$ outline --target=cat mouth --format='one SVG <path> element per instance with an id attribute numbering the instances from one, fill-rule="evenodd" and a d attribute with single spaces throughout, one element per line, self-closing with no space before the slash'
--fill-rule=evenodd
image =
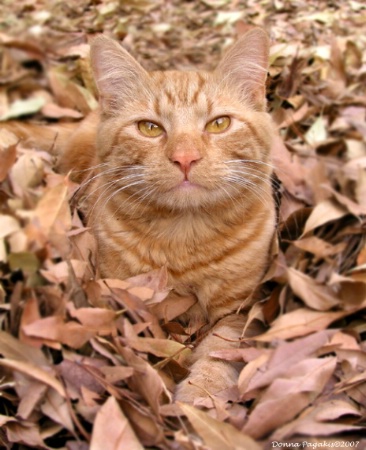
<path id="1" fill-rule="evenodd" d="M 202 188 L 202 186 L 198 184 L 185 179 L 178 184 L 176 185 L 175 190 L 184 190 L 184 191 Z"/>

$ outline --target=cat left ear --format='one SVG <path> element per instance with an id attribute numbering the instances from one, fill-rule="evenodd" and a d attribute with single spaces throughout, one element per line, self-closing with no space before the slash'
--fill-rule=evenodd
<path id="1" fill-rule="evenodd" d="M 269 62 L 269 39 L 267 33 L 263 30 L 259 28 L 254 28 L 241 37 L 226 53 L 216 69 L 216 71 L 223 82 L 232 86 L 238 90 L 241 100 L 251 105 L 256 109 L 263 111 L 266 105 L 265 92 L 265 84 Z"/>
<path id="2" fill-rule="evenodd" d="M 91 44 L 91 65 L 100 96 L 99 100 L 103 112 L 112 115 L 116 114 L 121 107 L 133 97 L 141 86 L 147 84 L 147 73 L 139 63 L 122 47 L 115 41 L 102 35 L 100 35 L 93 40 Z"/>

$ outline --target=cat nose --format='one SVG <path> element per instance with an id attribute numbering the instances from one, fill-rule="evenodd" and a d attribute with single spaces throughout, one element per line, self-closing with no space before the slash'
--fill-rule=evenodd
<path id="1" fill-rule="evenodd" d="M 181 171 L 186 175 L 188 174 L 191 169 L 192 165 L 201 159 L 201 155 L 197 149 L 193 149 L 191 150 L 179 151 L 175 151 L 171 157 L 171 161 L 178 166 Z"/>

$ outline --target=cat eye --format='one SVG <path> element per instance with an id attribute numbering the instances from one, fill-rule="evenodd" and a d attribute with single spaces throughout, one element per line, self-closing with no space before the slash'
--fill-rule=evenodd
<path id="1" fill-rule="evenodd" d="M 144 135 L 150 137 L 157 137 L 161 135 L 164 131 L 164 129 L 159 125 L 153 122 L 149 121 L 139 121 L 137 125 L 140 132 Z"/>
<path id="2" fill-rule="evenodd" d="M 231 121 L 230 117 L 226 116 L 222 116 L 215 119 L 207 123 L 205 127 L 205 130 L 211 133 L 219 133 L 225 131 L 230 125 Z"/>

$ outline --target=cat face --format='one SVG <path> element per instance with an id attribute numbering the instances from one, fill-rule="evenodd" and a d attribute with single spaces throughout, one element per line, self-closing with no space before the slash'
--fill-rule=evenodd
<path id="1" fill-rule="evenodd" d="M 252 36 L 252 44 L 258 47 L 255 53 L 247 41 L 236 44 L 214 72 L 183 72 L 173 71 L 148 73 L 126 52 L 115 43 L 104 38 L 99 38 L 92 48 L 92 59 L 95 76 L 101 97 L 102 119 L 98 135 L 99 157 L 105 168 L 105 178 L 113 185 L 114 195 L 127 194 L 136 201 L 171 209 L 189 209 L 217 207 L 244 197 L 261 201 L 261 184 L 267 183 L 271 169 L 269 161 L 271 122 L 264 110 L 264 84 L 266 73 L 268 45 L 264 32 Z"/>

